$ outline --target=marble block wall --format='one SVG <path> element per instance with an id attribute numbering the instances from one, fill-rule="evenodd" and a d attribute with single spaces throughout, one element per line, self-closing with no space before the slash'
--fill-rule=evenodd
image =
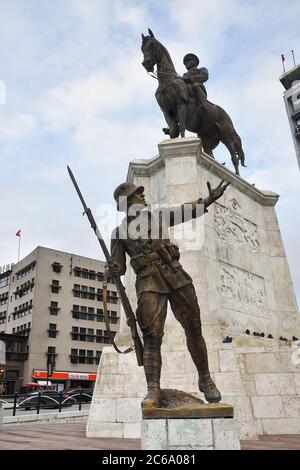
<path id="1" fill-rule="evenodd" d="M 127 180 L 144 186 L 147 201 L 152 205 L 159 204 L 177 205 L 207 196 L 207 180 L 214 186 L 224 179 L 231 182 L 223 197 L 208 209 L 208 213 L 195 221 L 191 221 L 171 229 L 170 236 L 180 247 L 182 265 L 193 279 L 200 307 L 204 334 L 208 346 L 210 370 L 223 396 L 223 401 L 234 405 L 241 438 L 255 437 L 260 434 L 300 433 L 300 362 L 297 358 L 297 342 L 291 342 L 292 336 L 300 337 L 300 319 L 286 257 L 274 206 L 279 196 L 271 191 L 257 189 L 202 152 L 199 138 L 164 140 L 159 146 L 159 155 L 149 160 L 136 160 L 130 163 Z M 140 437 L 141 412 L 139 403 L 147 391 L 143 371 L 137 366 L 134 353 L 121 356 L 105 347 L 100 363 L 86 434 L 91 437 Z M 169 310 L 167 317 L 162 350 L 163 361 L 162 387 L 180 389 L 201 396 L 197 388 L 197 373 L 188 353 L 182 329 Z M 136 304 L 135 275 L 129 266 L 125 277 L 126 291 L 134 308 Z M 118 341 L 120 346 L 131 344 L 130 333 L 123 314 Z M 246 329 L 272 335 L 273 339 L 250 337 L 244 333 Z M 227 334 L 233 338 L 232 343 L 225 345 L 222 341 Z M 280 335 L 289 338 L 287 342 L 279 341 Z"/>

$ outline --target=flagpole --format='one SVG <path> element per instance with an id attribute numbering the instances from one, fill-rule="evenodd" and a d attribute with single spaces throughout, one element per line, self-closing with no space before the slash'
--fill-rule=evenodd
<path id="1" fill-rule="evenodd" d="M 20 249 L 21 239 L 21 235 L 17 238 L 19 238 L 18 249 L 18 263 L 20 259 Z"/>
<path id="2" fill-rule="evenodd" d="M 294 67 L 296 66 L 294 52 L 294 50 L 290 51 L 292 52 L 292 55 Z"/>

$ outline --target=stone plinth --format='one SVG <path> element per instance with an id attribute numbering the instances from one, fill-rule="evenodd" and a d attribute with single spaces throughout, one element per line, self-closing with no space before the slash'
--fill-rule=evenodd
<path id="1" fill-rule="evenodd" d="M 205 418 L 203 419 L 191 418 L 185 419 L 142 419 L 141 444 L 142 450 L 240 450 L 239 435 L 237 421 L 233 418 Z"/>
<path id="2" fill-rule="evenodd" d="M 179 390 L 169 389 L 162 389 L 160 395 L 160 403 L 158 408 L 153 406 L 149 407 L 142 406 L 142 417 L 145 419 L 160 419 L 199 418 L 233 418 L 234 414 L 234 410 L 232 406 L 224 403 L 204 403 L 202 400 L 195 396 Z"/>
<path id="3" fill-rule="evenodd" d="M 222 394 L 222 400 L 234 406 L 241 439 L 252 438 L 260 434 L 300 433 L 300 345 L 290 340 L 293 336 L 300 337 L 300 320 L 285 252 L 275 211 L 278 195 L 270 191 L 259 190 L 201 151 L 199 138 L 165 140 L 159 146 L 159 155 L 150 160 L 135 160 L 129 165 L 128 180 L 145 187 L 146 199 L 152 204 L 183 204 L 207 195 L 207 180 L 214 186 L 224 179 L 231 182 L 223 197 L 208 209 L 208 213 L 197 220 L 196 239 L 192 237 L 195 222 L 187 222 L 170 230 L 170 236 L 180 247 L 182 265 L 193 279 L 200 307 L 204 336 L 207 342 L 210 370 L 215 381 Z M 147 392 L 143 369 L 138 367 L 134 353 L 120 356 L 110 348 L 103 349 L 86 433 L 91 437 L 139 437 L 141 418 L 140 403 Z M 162 348 L 162 387 L 180 389 L 203 398 L 197 387 L 197 373 L 188 353 L 183 331 L 169 309 L 167 317 Z M 127 293 L 134 309 L 136 304 L 135 276 L 129 264 L 125 280 Z M 130 333 L 123 314 L 117 342 L 126 347 L 131 344 Z M 228 345 L 222 342 L 227 335 L 233 338 Z M 252 336 L 254 331 L 264 333 L 265 337 Z M 281 335 L 290 341 L 279 341 Z M 244 334 L 249 328 L 251 336 Z M 266 338 L 271 332 L 273 339 Z M 184 236 L 178 239 L 181 230 Z"/>

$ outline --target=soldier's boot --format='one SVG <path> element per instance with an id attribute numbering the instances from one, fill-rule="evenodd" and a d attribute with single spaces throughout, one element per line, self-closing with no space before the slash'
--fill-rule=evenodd
<path id="1" fill-rule="evenodd" d="M 207 350 L 205 341 L 202 335 L 197 337 L 187 337 L 187 345 L 192 358 L 197 368 L 199 376 L 198 386 L 200 391 L 204 393 L 205 399 L 209 402 L 217 402 L 221 401 L 221 394 L 215 384 L 210 375 L 208 363 Z"/>
<path id="2" fill-rule="evenodd" d="M 205 398 L 208 402 L 213 403 L 221 401 L 221 394 L 217 387 L 216 386 L 210 375 L 204 376 L 202 375 L 199 379 L 198 383 L 199 389 L 202 393 L 204 393 Z"/>
<path id="3" fill-rule="evenodd" d="M 148 388 L 148 392 L 142 402 L 141 406 L 144 408 L 150 407 L 153 408 L 158 408 L 160 404 L 160 388 Z"/>
<path id="4" fill-rule="evenodd" d="M 160 403 L 160 381 L 161 363 L 161 359 L 160 350 L 156 348 L 148 348 L 144 352 L 143 359 L 146 378 L 147 384 L 148 392 L 142 402 L 142 407 L 159 407 Z"/>

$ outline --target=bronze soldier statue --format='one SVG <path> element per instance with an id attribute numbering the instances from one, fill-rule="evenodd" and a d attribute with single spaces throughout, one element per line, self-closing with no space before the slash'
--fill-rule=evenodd
<path id="1" fill-rule="evenodd" d="M 217 402 L 221 401 L 221 395 L 210 375 L 208 363 L 206 344 L 202 334 L 199 306 L 191 277 L 184 271 L 179 261 L 180 255 L 178 247 L 169 240 L 168 228 L 182 222 L 185 211 L 185 205 L 174 207 L 168 210 L 168 218 L 162 210 L 156 211 L 150 211 L 145 200 L 144 187 L 138 187 L 132 183 L 123 183 L 116 188 L 114 195 L 118 210 L 126 212 L 126 216 L 121 225 L 114 230 L 111 241 L 111 259 L 109 263 L 109 271 L 111 276 L 122 276 L 126 270 L 126 252 L 131 259 L 131 264 L 136 274 L 136 288 L 138 303 L 136 314 L 139 325 L 143 334 L 144 346 L 143 360 L 148 390 L 147 394 L 142 403 L 142 407 L 158 407 L 160 400 L 161 347 L 168 300 L 176 319 L 181 323 L 185 331 L 188 349 L 197 368 L 199 376 L 199 388 L 208 402 Z M 201 203 L 205 213 L 212 203 L 221 197 L 229 183 L 222 182 L 214 189 L 207 183 L 209 194 L 204 200 L 200 199 L 191 203 L 190 219 L 200 215 L 197 209 Z M 139 232 L 131 230 L 130 226 L 143 227 Z"/>
<path id="2" fill-rule="evenodd" d="M 208 70 L 204 67 L 198 68 L 199 62 L 199 58 L 195 54 L 189 53 L 183 58 L 183 62 L 188 71 L 189 72 L 184 73 L 182 77 L 183 79 L 188 85 L 191 84 L 193 92 L 195 93 L 198 104 L 198 108 L 201 114 L 207 113 L 207 92 L 205 87 L 203 83 L 207 81 L 209 77 Z"/>

